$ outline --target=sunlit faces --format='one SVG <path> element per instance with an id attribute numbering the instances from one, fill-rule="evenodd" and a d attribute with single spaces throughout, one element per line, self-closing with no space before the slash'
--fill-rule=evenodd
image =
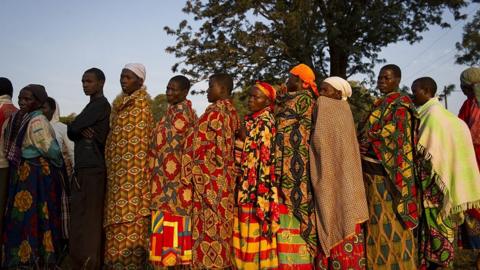
<path id="1" fill-rule="evenodd" d="M 127 69 L 123 69 L 121 74 L 120 81 L 122 89 L 122 90 L 125 94 L 130 95 L 137 90 L 138 90 L 142 87 L 144 80 L 139 77 L 132 71 Z"/>
<path id="2" fill-rule="evenodd" d="M 40 106 L 39 102 L 30 91 L 26 90 L 21 90 L 18 97 L 18 102 L 20 109 L 21 110 L 28 113 L 33 111 L 39 109 L 41 105 Z"/>
<path id="3" fill-rule="evenodd" d="M 320 89 L 319 94 L 322 96 L 329 97 L 329 98 L 341 100 L 342 98 L 342 93 L 336 89 L 328 83 L 324 82 L 322 82 L 320 86 Z"/>
<path id="4" fill-rule="evenodd" d="M 188 89 L 182 89 L 181 84 L 181 83 L 175 80 L 170 80 L 167 86 L 166 91 L 167 101 L 169 104 L 174 105 L 179 103 L 185 100 L 188 93 Z"/>
<path id="5" fill-rule="evenodd" d="M 419 86 L 421 85 L 417 83 L 413 83 L 411 87 L 413 95 L 412 96 L 413 103 L 417 106 L 421 106 L 425 104 L 431 98 L 427 91 Z"/>
<path id="6" fill-rule="evenodd" d="M 250 89 L 248 101 L 248 107 L 250 112 L 254 113 L 259 111 L 270 105 L 271 105 L 271 101 L 261 90 L 254 86 Z"/>
<path id="7" fill-rule="evenodd" d="M 224 87 L 214 79 L 210 79 L 209 82 L 209 86 L 207 92 L 207 98 L 210 103 L 216 102 L 218 100 L 222 98 L 225 94 L 224 92 L 226 91 L 225 87 Z"/>
<path id="8" fill-rule="evenodd" d="M 289 77 L 286 82 L 286 87 L 288 92 L 293 92 L 298 91 L 302 89 L 302 80 L 298 77 L 292 74 L 290 74 Z"/>
<path id="9" fill-rule="evenodd" d="M 94 73 L 90 72 L 85 72 L 87 73 L 84 73 L 81 80 L 83 88 L 85 95 L 90 96 L 94 96 L 101 92 L 102 92 L 104 83 L 104 81 L 98 79 Z"/>
<path id="10" fill-rule="evenodd" d="M 400 78 L 397 78 L 392 70 L 388 69 L 382 69 L 378 77 L 377 83 L 377 87 L 382 93 L 387 94 L 389 93 L 397 90 L 399 86 L 400 82 Z"/>

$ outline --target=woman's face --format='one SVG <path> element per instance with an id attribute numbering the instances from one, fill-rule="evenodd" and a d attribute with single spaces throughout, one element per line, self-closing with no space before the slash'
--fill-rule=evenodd
<path id="1" fill-rule="evenodd" d="M 328 83 L 324 82 L 322 82 L 320 88 L 319 94 L 326 97 L 339 100 L 342 99 L 342 95 L 340 91 L 336 90 L 335 88 Z"/>
<path id="2" fill-rule="evenodd" d="M 139 78 L 135 73 L 130 70 L 126 69 L 123 69 L 121 74 L 120 81 L 122 89 L 125 94 L 130 95 L 137 90 L 138 90 L 142 87 L 143 83 L 143 79 Z"/>
<path id="3" fill-rule="evenodd" d="M 21 111 L 29 113 L 40 108 L 40 105 L 38 101 L 34 96 L 31 91 L 25 90 L 21 90 L 18 97 L 18 103 Z"/>
<path id="4" fill-rule="evenodd" d="M 248 104 L 249 111 L 253 113 L 257 112 L 263 109 L 271 104 L 271 102 L 269 98 L 260 90 L 259 90 L 256 86 L 252 87 L 249 93 Z"/>

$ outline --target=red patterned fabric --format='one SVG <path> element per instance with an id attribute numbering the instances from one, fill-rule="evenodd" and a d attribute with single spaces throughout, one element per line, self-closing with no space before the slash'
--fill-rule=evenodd
<path id="1" fill-rule="evenodd" d="M 186 147 L 186 153 L 183 157 L 182 164 L 184 171 L 184 181 L 192 183 L 193 191 L 193 208 L 192 214 L 193 230 L 192 234 L 193 242 L 193 268 L 211 269 L 232 267 L 232 241 L 235 171 L 234 145 L 236 132 L 239 126 L 239 119 L 231 100 L 220 100 L 209 106 L 199 120 L 197 129 L 187 138 Z"/>

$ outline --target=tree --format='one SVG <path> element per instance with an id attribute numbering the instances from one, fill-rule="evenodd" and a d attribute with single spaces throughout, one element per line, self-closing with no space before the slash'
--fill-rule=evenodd
<path id="1" fill-rule="evenodd" d="M 439 93 L 439 99 L 440 101 L 444 100 L 445 104 L 445 108 L 448 109 L 448 106 L 447 99 L 450 94 L 455 91 L 455 86 L 454 84 L 450 84 L 445 86 L 444 85 L 443 91 L 440 95 Z"/>
<path id="2" fill-rule="evenodd" d="M 61 122 L 67 125 L 69 124 L 75 119 L 76 115 L 75 113 L 72 113 L 66 116 L 60 116 L 60 122 Z"/>
<path id="3" fill-rule="evenodd" d="M 480 10 L 478 10 L 474 16 L 473 20 L 464 26 L 464 31 L 461 44 L 460 42 L 456 42 L 456 47 L 459 53 L 456 56 L 456 64 L 475 65 L 480 65 L 480 31 L 479 33 L 480 25 Z M 480 2 L 479 0 L 475 2 Z"/>
<path id="4" fill-rule="evenodd" d="M 183 11 L 192 16 L 197 23 L 193 25 L 185 20 L 181 21 L 176 29 L 165 26 L 166 33 L 177 37 L 176 44 L 165 49 L 181 60 L 172 67 L 173 72 L 179 71 L 197 80 L 205 79 L 211 74 L 217 72 L 227 72 L 245 84 L 249 84 L 257 78 L 278 84 L 280 78 L 292 65 L 302 62 L 312 67 L 317 73 L 317 77 L 338 76 L 345 78 L 357 73 L 371 74 L 374 64 L 385 61 L 377 56 L 380 50 L 389 44 L 404 40 L 413 43 L 422 39 L 420 33 L 427 30 L 430 25 L 451 26 L 443 20 L 443 14 L 448 8 L 454 15 L 455 19 L 462 19 L 466 16 L 460 13 L 460 9 L 468 4 L 464 0 L 427 1 L 420 0 L 410 1 L 379 0 L 341 1 L 305 0 L 187 0 Z"/>
<path id="5" fill-rule="evenodd" d="M 152 100 L 152 104 L 151 104 L 153 116 L 155 121 L 158 122 L 160 119 L 166 112 L 168 104 L 167 99 L 165 94 L 159 94 Z"/>

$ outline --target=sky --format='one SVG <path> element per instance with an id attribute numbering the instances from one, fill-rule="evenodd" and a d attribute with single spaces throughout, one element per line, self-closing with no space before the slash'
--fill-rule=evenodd
<path id="1" fill-rule="evenodd" d="M 97 67 L 103 70 L 107 78 L 104 90 L 105 95 L 111 102 L 121 91 L 119 79 L 123 65 L 132 62 L 144 63 L 148 74 L 145 83 L 152 97 L 164 92 L 169 79 L 175 75 L 171 70 L 171 66 L 180 60 L 165 51 L 166 47 L 175 44 L 175 37 L 167 35 L 162 27 L 167 26 L 175 28 L 182 19 L 193 20 L 181 11 L 186 1 L 174 0 L 151 0 L 133 1 L 117 0 L 87 1 L 37 0 L 0 0 L 0 77 L 8 77 L 14 85 L 14 103 L 19 90 L 30 83 L 37 83 L 45 86 L 49 95 L 56 99 L 59 104 L 62 116 L 72 113 L 79 113 L 89 101 L 82 91 L 81 76 L 85 70 L 92 67 Z M 389 45 L 379 55 L 388 62 L 399 65 L 403 71 L 402 85 L 410 86 L 414 79 L 423 76 L 431 76 L 436 80 L 440 90 L 446 85 L 455 83 L 456 91 L 448 99 L 448 109 L 457 114 L 464 99 L 459 87 L 459 75 L 467 66 L 453 64 L 456 52 L 455 43 L 461 40 L 464 21 L 456 23 L 448 13 L 444 17 L 451 22 L 453 28 L 445 29 L 431 26 L 431 30 L 422 34 L 423 41 L 412 45 L 404 42 Z M 208 104 L 205 95 L 189 96 L 197 113 L 202 113 Z M 472 4 L 463 11 L 469 14 L 468 22 L 480 5 Z M 363 80 L 366 75 L 356 75 L 349 79 Z M 205 84 L 193 85 L 193 89 L 205 89 Z M 373 71 L 378 74 L 381 64 Z"/>

